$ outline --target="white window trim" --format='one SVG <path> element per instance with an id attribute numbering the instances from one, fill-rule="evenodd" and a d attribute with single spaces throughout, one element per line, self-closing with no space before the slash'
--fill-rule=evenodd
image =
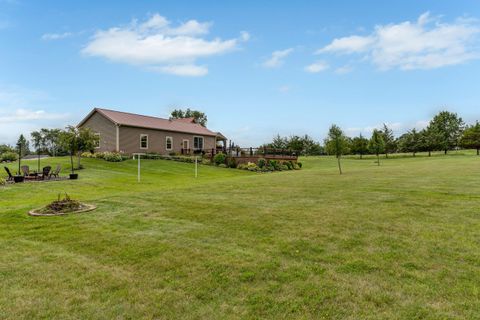
<path id="1" fill-rule="evenodd" d="M 173 150 L 173 137 L 169 136 L 166 136 L 165 143 L 165 147 L 167 151 L 169 151 Z M 168 148 L 168 139 L 172 140 L 171 141 L 171 146 L 172 147 Z"/>
<path id="2" fill-rule="evenodd" d="M 99 133 L 95 133 L 96 136 L 98 136 L 98 140 L 95 146 L 95 149 L 100 149 L 101 139 L 101 134 Z"/>
<path id="3" fill-rule="evenodd" d="M 205 140 L 203 136 L 193 136 L 193 148 L 196 150 L 203 150 L 205 146 Z M 195 138 L 201 138 L 202 140 L 202 148 L 195 148 Z"/>
<path id="4" fill-rule="evenodd" d="M 140 149 L 148 149 L 149 143 L 149 138 L 148 134 L 140 134 Z M 146 143 L 147 141 L 147 145 L 146 147 L 142 147 L 142 138 L 145 137 L 147 138 Z"/>
<path id="5" fill-rule="evenodd" d="M 187 139 L 183 139 L 182 142 L 182 149 L 187 149 L 188 150 L 190 146 L 189 145 L 189 140 Z M 184 148 L 184 142 L 187 142 L 187 148 Z"/>

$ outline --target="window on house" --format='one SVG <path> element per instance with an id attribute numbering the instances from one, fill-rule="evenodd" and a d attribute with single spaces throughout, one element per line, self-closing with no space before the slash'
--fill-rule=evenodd
<path id="1" fill-rule="evenodd" d="M 141 134 L 140 137 L 140 148 L 143 149 L 148 149 L 148 135 L 144 134 Z"/>
<path id="2" fill-rule="evenodd" d="M 95 134 L 98 138 L 95 142 L 95 147 L 96 149 L 100 148 L 100 140 L 101 138 L 100 133 L 95 133 Z"/>
<path id="3" fill-rule="evenodd" d="M 172 150 L 173 146 L 173 138 L 168 136 L 166 138 L 166 150 Z"/>
<path id="4" fill-rule="evenodd" d="M 203 137 L 194 137 L 194 149 L 201 150 L 203 150 L 204 146 L 204 141 Z"/>

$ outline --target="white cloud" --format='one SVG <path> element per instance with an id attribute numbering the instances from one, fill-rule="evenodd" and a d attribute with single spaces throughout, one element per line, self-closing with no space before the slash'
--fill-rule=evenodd
<path id="1" fill-rule="evenodd" d="M 28 139 L 28 135 L 31 131 L 40 129 L 42 127 L 63 127 L 70 116 L 68 114 L 49 111 L 39 105 L 45 105 L 49 99 L 48 95 L 42 92 L 34 91 L 11 87 L 12 88 L 0 88 L 0 143 L 8 143 L 13 144 L 21 133 L 25 134 Z"/>
<path id="2" fill-rule="evenodd" d="M 66 38 L 71 37 L 73 34 L 69 32 L 64 32 L 66 33 L 47 33 L 42 35 L 41 39 L 44 40 L 48 41 L 49 40 L 58 40 Z"/>
<path id="3" fill-rule="evenodd" d="M 318 73 L 326 70 L 330 67 L 329 66 L 326 62 L 322 61 L 318 61 L 305 67 L 305 71 L 309 72 L 310 73 Z"/>
<path id="4" fill-rule="evenodd" d="M 208 74 L 208 68 L 204 66 L 190 65 L 170 65 L 168 66 L 156 67 L 152 67 L 151 69 L 158 72 L 176 75 L 181 76 L 189 76 L 194 77 L 203 76 L 207 74 Z"/>
<path id="5" fill-rule="evenodd" d="M 335 68 L 335 73 L 339 75 L 342 75 L 347 74 L 353 71 L 353 68 L 351 66 L 347 65 L 340 67 L 336 69 Z"/>
<path id="6" fill-rule="evenodd" d="M 331 43 L 317 51 L 317 54 L 335 53 L 348 54 L 362 54 L 365 59 L 370 61 L 382 70 L 397 68 L 404 70 L 419 69 L 430 69 L 459 64 L 474 59 L 480 58 L 480 49 L 478 45 L 478 36 L 480 32 L 480 26 L 476 20 L 460 18 L 451 23 L 443 23 L 436 17 L 432 17 L 428 12 L 423 14 L 414 22 L 407 21 L 396 24 L 380 25 L 375 27 L 374 31 L 369 35 L 365 36 L 356 35 L 335 39 Z"/>
<path id="7" fill-rule="evenodd" d="M 294 49 L 292 48 L 287 48 L 289 49 L 275 51 L 272 53 L 270 58 L 265 61 L 264 60 L 263 66 L 269 68 L 274 68 L 279 67 L 284 64 L 284 61 L 286 57 L 292 53 Z"/>
<path id="8" fill-rule="evenodd" d="M 240 38 L 242 41 L 246 41 L 250 40 L 251 36 L 248 32 L 244 31 L 241 31 L 240 34 Z"/>
<path id="9" fill-rule="evenodd" d="M 249 36 L 247 32 L 242 32 L 239 39 L 222 40 L 218 38 L 210 40 L 203 37 L 208 34 L 212 23 L 208 22 L 199 22 L 195 20 L 190 20 L 175 27 L 165 17 L 155 14 L 146 21 L 140 24 L 135 20 L 125 27 L 114 27 L 107 30 L 98 30 L 91 40 L 82 51 L 86 55 L 103 57 L 116 62 L 147 66 L 152 70 L 161 71 L 177 75 L 196 76 L 207 74 L 208 70 L 205 66 L 196 66 L 196 59 L 227 53 L 236 49 L 239 42 L 248 40 Z"/>

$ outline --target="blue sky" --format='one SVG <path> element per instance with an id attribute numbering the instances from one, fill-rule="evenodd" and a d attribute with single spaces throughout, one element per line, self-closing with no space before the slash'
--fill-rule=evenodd
<path id="1" fill-rule="evenodd" d="M 413 127 L 421 128 L 438 110 L 446 109 L 457 112 L 469 123 L 480 118 L 480 91 L 478 86 L 480 74 L 480 4 L 476 1 L 297 1 L 293 2 L 253 1 L 150 1 L 46 1 L 0 0 L 0 142 L 13 143 L 19 135 L 41 127 L 59 127 L 76 123 L 95 106 L 164 117 L 174 108 L 189 107 L 207 112 L 210 129 L 222 132 L 238 144 L 254 147 L 276 135 L 308 134 L 319 140 L 323 139 L 331 123 L 339 124 L 349 135 L 370 134 L 371 130 L 385 122 L 398 134 Z"/>

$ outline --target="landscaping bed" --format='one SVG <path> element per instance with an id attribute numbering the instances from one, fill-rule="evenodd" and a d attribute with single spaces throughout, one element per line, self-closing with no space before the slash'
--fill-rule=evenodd
<path id="1" fill-rule="evenodd" d="M 62 200 L 58 195 L 58 200 L 54 201 L 46 206 L 42 208 L 29 211 L 29 215 L 34 216 L 53 216 L 70 214 L 75 213 L 79 213 L 91 211 L 96 209 L 96 206 L 82 203 L 76 200 L 71 199 L 66 193 L 65 196 Z"/>

